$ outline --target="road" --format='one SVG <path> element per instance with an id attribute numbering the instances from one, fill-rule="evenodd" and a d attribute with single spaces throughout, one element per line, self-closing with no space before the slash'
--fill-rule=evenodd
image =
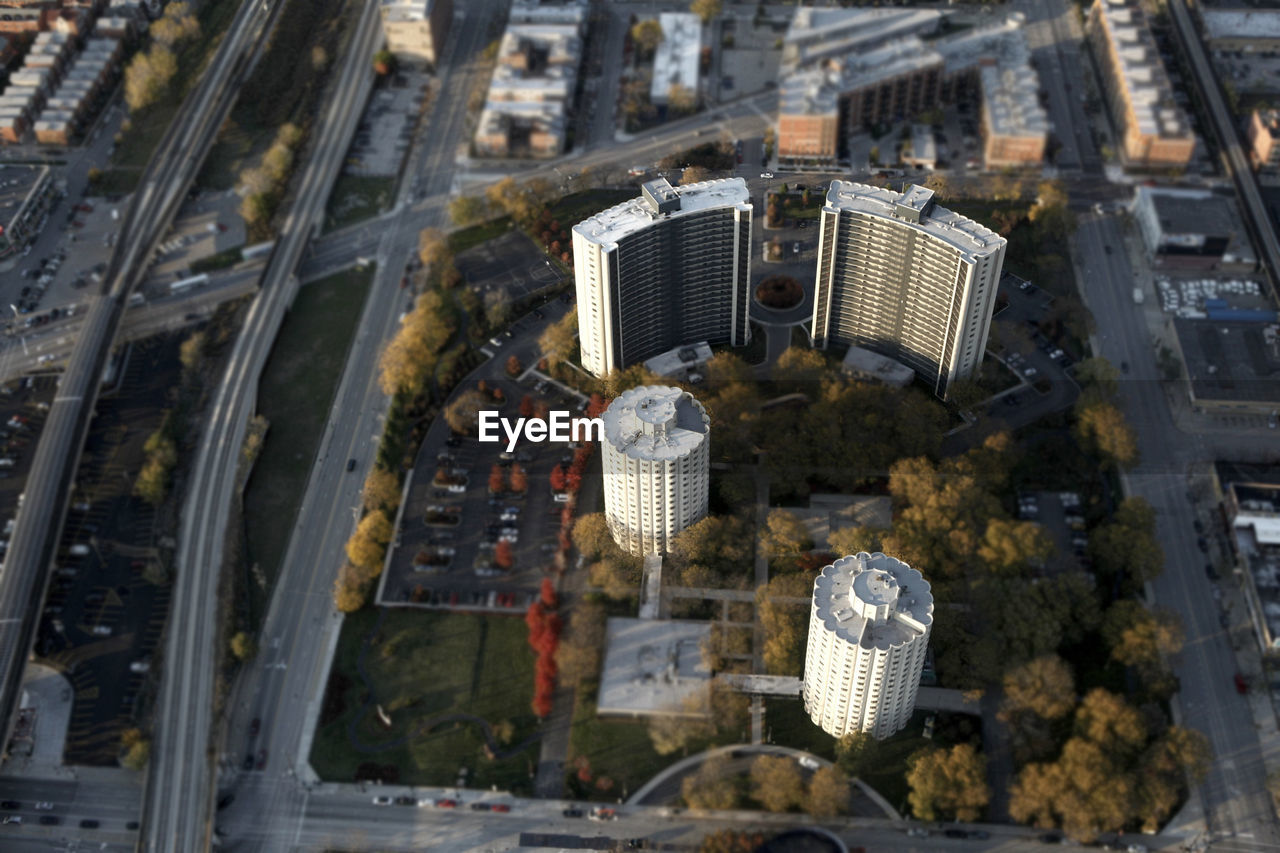
<path id="1" fill-rule="evenodd" d="M 311 150 L 298 185 L 297 196 L 264 273 L 262 290 L 249 309 L 214 399 L 207 410 L 183 512 L 171 609 L 143 815 L 141 849 L 158 852 L 207 850 L 210 840 L 215 787 L 211 745 L 218 655 L 218 581 L 223 568 L 223 550 L 247 422 L 255 407 L 258 379 L 298 285 L 294 270 L 314 226 L 321 222 L 328 196 L 373 84 L 372 57 L 381 39 L 376 2 L 367 2 L 354 31 L 326 112 L 311 134 Z"/>
<path id="2" fill-rule="evenodd" d="M 248 748 L 269 750 L 266 769 L 226 779 L 237 799 L 218 818 L 219 835 L 237 850 L 290 849 L 281 839 L 298 838 L 308 818 L 312 777 L 307 758 L 316 713 L 327 681 L 330 648 L 342 623 L 330 598 L 344 544 L 354 527 L 364 473 L 371 467 L 388 401 L 373 380 L 382 346 L 395 332 L 406 292 L 398 288 L 403 269 L 416 250 L 420 227 L 446 224 L 443 202 L 450 188 L 455 154 L 466 133 L 466 99 L 440 98 L 422 125 L 431 130 L 410 154 L 401 183 L 399 205 L 404 203 L 420 175 L 436 204 L 420 206 L 433 212 L 425 217 L 388 218 L 379 229 L 376 250 L 368 253 L 377 262 L 377 272 L 336 394 L 319 455 L 314 460 L 307 487 L 261 636 L 261 652 L 236 687 L 226 748 L 227 763 L 236 768 Z M 455 21 L 456 36 L 440 65 L 441 91 L 467 91 L 482 67 L 478 59 L 485 43 L 485 28 Z M 465 15 L 479 19 L 502 7 L 500 0 L 489 0 L 483 5 L 468 5 Z M 252 719 L 262 720 L 259 736 L 251 743 L 247 733 Z M 356 472 L 347 472 L 347 459 L 356 459 Z"/>
<path id="3" fill-rule="evenodd" d="M 1280 291 L 1280 242 L 1259 190 L 1255 176 L 1242 148 L 1235 121 L 1228 109 L 1219 83 L 1191 18 L 1185 0 L 1169 0 L 1168 9 L 1196 80 L 1197 87 L 1207 107 L 1214 132 L 1218 139 L 1226 166 L 1236 186 L 1245 214 L 1245 220 L 1270 276 L 1273 302 Z"/>
<path id="4" fill-rule="evenodd" d="M 251 0 L 239 9 L 213 59 L 172 122 L 143 175 L 121 225 L 117 249 L 107 269 L 101 296 L 88 299 L 86 316 L 38 444 L 26 488 L 25 505 L 19 514 L 0 580 L 0 726 L 7 744 L 21 690 L 21 678 L 30 652 L 47 580 L 47 566 L 61 531 L 70 485 L 74 478 L 98 392 L 100 377 L 118 328 L 128 294 L 143 273 L 152 249 L 164 234 L 234 100 L 238 84 L 253 63 L 273 13 L 268 3 Z"/>
<path id="5" fill-rule="evenodd" d="M 1048 96 L 1047 108 L 1053 125 L 1053 134 L 1061 146 L 1055 158 L 1056 166 L 1068 171 L 1082 170 L 1091 173 L 1101 171 L 1101 160 L 1091 137 L 1090 124 L 1082 106 L 1085 93 L 1081 72 L 1083 59 L 1068 4 L 1060 0 L 1030 0 L 1024 6 L 1027 16 L 1025 33 L 1034 57 L 1042 88 Z"/>
<path id="6" fill-rule="evenodd" d="M 1246 698 L 1237 694 L 1230 683 L 1237 666 L 1229 638 L 1220 625 L 1218 608 L 1196 544 L 1195 511 L 1188 499 L 1188 474 L 1193 464 L 1214 459 L 1218 450 L 1241 445 L 1242 439 L 1231 435 L 1225 444 L 1179 431 L 1172 418 L 1147 328 L 1129 293 L 1134 279 L 1126 251 L 1107 252 L 1105 246 L 1124 246 L 1120 222 L 1114 217 L 1083 216 L 1076 237 L 1083 273 L 1079 276 L 1085 301 L 1097 323 L 1095 352 L 1118 365 L 1126 361 L 1131 369 L 1118 385 L 1125 414 L 1137 434 L 1142 461 L 1124 477 L 1128 494 L 1146 499 L 1157 510 L 1158 538 L 1165 550 L 1165 572 L 1152 584 L 1155 604 L 1171 609 L 1180 617 L 1186 636 L 1185 648 L 1174 663 L 1181 690 L 1175 699 L 1184 724 L 1206 734 L 1215 758 L 1201 790 L 1209 828 L 1215 836 L 1245 836 L 1264 846 L 1280 843 L 1262 760 L 1262 751 Z"/>

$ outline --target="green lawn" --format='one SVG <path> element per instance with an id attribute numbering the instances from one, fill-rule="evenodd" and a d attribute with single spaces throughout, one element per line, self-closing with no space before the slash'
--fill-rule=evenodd
<path id="1" fill-rule="evenodd" d="M 527 643 L 527 629 L 522 619 L 454 613 L 389 610 L 367 654 L 366 664 L 372 683 L 373 697 L 391 717 L 391 727 L 384 727 L 373 712 L 360 713 L 367 693 L 356 666 L 363 644 L 377 621 L 379 611 L 368 608 L 346 618 L 335 658 L 324 711 L 315 738 L 311 759 L 318 774 L 329 781 L 352 782 L 361 765 L 395 766 L 400 784 L 453 785 L 466 767 L 468 788 L 492 787 L 529 794 L 538 757 L 537 740 L 516 755 L 495 761 L 486 757 L 480 728 L 474 722 L 447 722 L 404 741 L 426 721 L 451 713 L 476 715 L 495 725 L 506 720 L 514 728 L 510 744 L 519 744 L 536 731 L 536 720 L 531 711 L 534 655 Z M 349 740 L 349 723 L 359 717 L 355 733 L 365 747 L 387 746 L 374 752 L 359 752 Z"/>
<path id="2" fill-rule="evenodd" d="M 498 218 L 474 225 L 452 232 L 448 239 L 449 249 L 456 255 L 504 234 L 513 226 L 509 216 L 503 216 Z"/>
<path id="3" fill-rule="evenodd" d="M 638 196 L 637 190 L 591 189 L 565 196 L 550 207 L 552 218 L 560 223 L 562 229 L 567 231 L 587 217 L 594 215 L 608 208 Z"/>
<path id="4" fill-rule="evenodd" d="M 197 14 L 202 36 L 180 49 L 177 62 L 178 72 L 166 94 L 155 103 L 129 117 L 129 129 L 123 132 L 108 167 L 95 187 L 96 192 L 107 194 L 131 192 L 190 88 L 194 86 L 208 59 L 217 48 L 239 5 L 235 0 L 209 0 L 199 6 Z"/>
<path id="5" fill-rule="evenodd" d="M 372 265 L 362 270 L 347 270 L 301 288 L 285 320 L 260 381 L 258 410 L 270 423 L 263 447 L 245 493 L 248 560 L 257 563 L 271 584 L 276 577 L 312 463 L 374 270 Z M 255 617 L 269 599 L 269 590 L 251 584 Z"/>
<path id="6" fill-rule="evenodd" d="M 580 798 L 610 801 L 630 795 L 656 774 L 682 756 L 661 756 L 654 749 L 645 723 L 641 720 L 603 719 L 597 716 L 593 690 L 579 690 L 572 726 L 569 760 L 569 793 Z M 576 780 L 574 760 L 585 755 L 594 781 L 604 777 L 613 781 L 610 791 L 601 791 L 594 782 L 584 785 Z M 690 755 L 701 750 L 691 748 Z"/>
<path id="7" fill-rule="evenodd" d="M 384 176 L 359 176 L 343 173 L 337 178 L 328 201 L 325 217 L 325 230 L 330 231 L 374 217 L 390 206 L 395 189 L 395 178 Z"/>

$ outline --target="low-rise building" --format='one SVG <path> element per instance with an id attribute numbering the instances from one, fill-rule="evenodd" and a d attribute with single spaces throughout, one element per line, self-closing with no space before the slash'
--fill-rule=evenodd
<path id="1" fill-rule="evenodd" d="M 1093 0 L 1086 23 L 1086 31 L 1096 60 L 1101 68 L 1107 103 L 1112 119 L 1121 131 L 1121 147 L 1125 160 L 1136 166 L 1165 168 L 1185 166 L 1191 160 L 1196 143 L 1187 115 L 1175 99 L 1173 89 L 1143 12 L 1139 5 L 1128 0 Z"/>
<path id="2" fill-rule="evenodd" d="M 1259 415 L 1273 417 L 1280 408 L 1280 325 L 1273 310 L 1268 322 L 1259 311 L 1256 320 L 1240 321 L 1221 319 L 1175 318 L 1172 322 L 1178 357 L 1185 367 L 1188 393 L 1191 404 L 1196 410 L 1232 414 Z"/>
<path id="3" fill-rule="evenodd" d="M 402 62 L 435 66 L 445 43 L 453 17 L 453 0 L 381 0 L 380 10 L 382 23 L 388 49 Z"/>
<path id="4" fill-rule="evenodd" d="M 1273 8 L 1238 8 L 1226 9 L 1203 6 L 1199 9 L 1209 46 L 1213 51 L 1249 53 L 1263 55 L 1280 53 L 1280 10 Z"/>
<path id="5" fill-rule="evenodd" d="M 1251 272 L 1257 267 L 1257 261 L 1234 198 L 1216 194 L 1208 190 L 1139 186 L 1135 192 L 1131 210 L 1146 247 L 1148 259 L 1154 267 L 1162 269 L 1221 270 L 1229 272 Z"/>
<path id="6" fill-rule="evenodd" d="M 851 346 L 847 351 L 842 362 L 843 371 L 856 379 L 877 382 L 897 387 L 907 387 L 912 383 L 915 373 L 912 368 L 893 359 L 862 347 Z"/>
<path id="7" fill-rule="evenodd" d="M 651 102 L 655 105 L 666 105 L 671 91 L 677 87 L 695 94 L 698 92 L 702 26 L 699 17 L 690 13 L 662 12 L 658 19 L 663 35 L 654 58 L 650 97 Z"/>
<path id="8" fill-rule="evenodd" d="M 674 716 L 703 717 L 711 710 L 703 698 L 711 682 L 711 672 L 702 655 L 702 647 L 710 638 L 711 622 L 610 617 L 606 629 L 606 647 L 598 694 L 597 713 L 603 716 L 643 717 Z"/>
<path id="9" fill-rule="evenodd" d="M 1038 81 L 1031 64 L 1029 51 L 1023 37 L 1005 39 L 1002 45 L 1004 53 L 1001 60 L 983 60 L 979 73 L 982 96 L 982 126 L 984 166 L 989 169 L 1031 167 L 1040 166 L 1044 160 L 1049 131 L 1049 120 L 1046 112 L 1040 103 Z"/>
<path id="10" fill-rule="evenodd" d="M 49 168 L 44 166 L 11 165 L 5 169 L 6 186 L 0 189 L 0 208 L 7 220 L 0 232 L 0 269 L 11 269 L 26 245 L 37 236 L 54 199 L 57 192 Z"/>
<path id="11" fill-rule="evenodd" d="M 1234 557 L 1235 566 L 1258 641 L 1264 653 L 1271 654 L 1280 648 L 1280 466 L 1217 461 L 1213 468 L 1215 496 L 1219 501 Z"/>

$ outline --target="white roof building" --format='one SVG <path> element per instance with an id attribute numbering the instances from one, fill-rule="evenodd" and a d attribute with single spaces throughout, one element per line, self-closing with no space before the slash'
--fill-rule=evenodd
<path id="1" fill-rule="evenodd" d="M 703 662 L 701 648 L 710 636 L 710 623 L 667 620 L 653 620 L 613 617 L 607 621 L 607 644 L 597 702 L 597 712 L 602 715 L 651 716 L 687 716 L 705 714 L 705 705 L 697 701 L 710 684 L 711 673 Z"/>
<path id="2" fill-rule="evenodd" d="M 665 105 L 672 86 L 679 86 L 696 94 L 699 88 L 699 74 L 702 26 L 699 17 L 690 13 L 664 12 L 658 15 L 663 37 L 658 46 L 654 59 L 650 98 L 654 105 Z"/>

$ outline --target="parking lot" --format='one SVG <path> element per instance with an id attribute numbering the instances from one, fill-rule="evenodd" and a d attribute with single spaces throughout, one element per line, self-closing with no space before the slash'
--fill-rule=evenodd
<path id="1" fill-rule="evenodd" d="M 376 89 L 367 106 L 349 152 L 344 170 L 350 174 L 366 176 L 394 176 L 399 172 L 402 161 L 410 145 L 418 117 L 429 91 L 430 75 L 420 72 L 407 71 L 398 74 L 394 85 Z"/>
<path id="2" fill-rule="evenodd" d="M 506 234 L 460 253 L 455 260 L 456 266 L 470 286 L 484 297 L 491 293 L 505 294 L 508 300 L 514 301 L 552 285 L 561 279 L 561 271 L 553 265 L 527 235 L 515 228 Z"/>
<path id="3" fill-rule="evenodd" d="M 394 552 L 379 598 L 383 604 L 504 612 L 521 611 L 532 600 L 545 573 L 552 570 L 566 497 L 556 497 L 550 487 L 553 468 L 570 463 L 574 449 L 567 443 L 522 443 L 508 454 L 505 442 L 482 444 L 472 436 L 457 436 L 438 418 L 419 453 Z M 488 388 L 500 387 L 505 401 L 488 407 L 511 419 L 538 405 L 573 411 L 580 404 L 532 375 L 522 382 L 507 379 L 488 381 Z M 589 501 L 599 490 L 587 476 L 579 499 Z M 503 490 L 491 493 L 490 479 L 497 473 Z M 518 488 L 522 476 L 527 486 Z"/>
<path id="4" fill-rule="evenodd" d="M 168 389 L 177 377 L 177 338 L 155 338 L 133 345 L 117 393 L 101 398 L 75 481 L 36 640 L 36 654 L 41 661 L 63 672 L 75 689 L 64 759 L 67 764 L 116 766 L 122 730 L 135 726 L 151 684 L 150 663 L 162 633 L 170 596 L 166 558 L 155 546 L 155 509 L 132 494 L 133 482 L 144 458 L 143 443 L 162 424 Z"/>

